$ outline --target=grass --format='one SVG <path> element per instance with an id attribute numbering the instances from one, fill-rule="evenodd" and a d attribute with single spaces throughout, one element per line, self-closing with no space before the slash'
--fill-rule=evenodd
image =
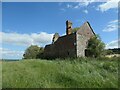
<path id="1" fill-rule="evenodd" d="M 85 58 L 69 59 L 70 58 L 63 60 L 62 59 L 50 60 L 42 60 L 38 59 L 32 60 L 11 61 L 12 62 L 7 61 L 3 61 L 2 75 L 3 82 L 2 85 L 3 88 L 118 88 L 118 58 L 110 58 L 112 59 L 106 58 L 101 58 L 97 59 L 91 58 Z"/>
<path id="2" fill-rule="evenodd" d="M 0 59 L 0 89 L 2 89 L 2 72 L 1 74 L 2 70 L 2 61 Z"/>

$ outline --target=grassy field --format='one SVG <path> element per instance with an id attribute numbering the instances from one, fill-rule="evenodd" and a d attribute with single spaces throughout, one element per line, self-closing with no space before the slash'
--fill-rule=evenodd
<path id="1" fill-rule="evenodd" d="M 2 89 L 2 72 L 1 74 L 2 70 L 2 61 L 0 59 L 0 89 Z"/>
<path id="2" fill-rule="evenodd" d="M 75 59 L 69 59 L 61 60 L 63 59 L 49 60 L 29 60 L 11 61 L 3 61 L 2 67 L 3 82 L 2 87 L 5 88 L 117 88 L 118 86 L 118 58 L 110 58 L 112 59 L 106 58 L 97 59 L 91 58 L 79 58 Z"/>

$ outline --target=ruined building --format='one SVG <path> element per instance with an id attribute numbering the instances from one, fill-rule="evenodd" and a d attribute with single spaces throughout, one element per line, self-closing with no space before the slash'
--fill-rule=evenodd
<path id="1" fill-rule="evenodd" d="M 44 52 L 44 56 L 48 58 L 52 58 L 61 57 L 61 58 L 68 57 L 82 57 L 82 56 L 84 57 L 85 56 L 85 52 L 88 42 L 88 41 L 91 37 L 95 35 L 95 34 L 89 23 L 90 22 L 85 22 L 77 31 L 73 32 L 72 25 L 73 24 L 69 21 L 66 21 L 66 35 L 60 37 L 58 33 L 55 33 L 54 37 L 53 35 L 53 39 L 52 44 L 46 45 L 45 48 Z"/>

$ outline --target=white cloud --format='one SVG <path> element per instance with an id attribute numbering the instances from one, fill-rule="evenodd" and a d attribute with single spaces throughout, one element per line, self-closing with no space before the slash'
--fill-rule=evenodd
<path id="1" fill-rule="evenodd" d="M 103 32 L 110 32 L 118 30 L 118 20 L 112 20 L 114 21 L 110 21 L 107 26 L 103 29 Z"/>
<path id="2" fill-rule="evenodd" d="M 77 9 L 81 7 L 82 6 L 81 3 L 83 2 L 78 3 L 78 4 L 74 6 L 74 9 Z"/>
<path id="3" fill-rule="evenodd" d="M 84 13 L 88 14 L 88 10 L 83 10 Z"/>
<path id="4" fill-rule="evenodd" d="M 79 5 L 83 6 L 87 6 L 95 1 L 96 0 L 84 0 L 84 1 L 79 3 Z"/>
<path id="5" fill-rule="evenodd" d="M 45 32 L 38 33 L 26 34 L 12 33 L 10 33 L 0 32 L 0 38 L 2 38 L 2 43 L 6 43 L 10 44 L 19 45 L 28 46 L 32 44 L 32 45 L 36 45 L 34 44 L 39 45 L 41 45 L 39 46 L 44 45 L 50 43 L 51 43 L 53 35 L 54 34 L 49 34 Z"/>
<path id="6" fill-rule="evenodd" d="M 79 9 L 77 8 L 85 7 L 94 2 L 96 1 L 94 0 L 81 0 L 83 1 L 76 0 L 75 3 L 70 4 L 72 3 L 68 4 L 67 3 L 65 8 L 62 8 L 59 10 L 66 11 L 66 9 Z"/>
<path id="7" fill-rule="evenodd" d="M 60 36 L 62 36 L 66 35 L 66 33 L 64 33 Z"/>
<path id="8" fill-rule="evenodd" d="M 102 11 L 103 12 L 109 10 L 109 9 L 118 8 L 118 3 L 120 0 L 108 0 L 108 1 L 104 3 L 99 5 L 97 9 L 98 10 Z"/>
<path id="9" fill-rule="evenodd" d="M 67 8 L 72 8 L 72 5 L 68 4 L 67 3 Z"/>
<path id="10" fill-rule="evenodd" d="M 87 6 L 92 3 L 96 1 L 94 0 L 88 0 L 78 1 L 76 0 L 77 5 L 76 3 L 76 5 L 72 4 L 68 4 L 67 3 L 66 8 L 69 8 L 78 9 L 78 8 Z"/>
<path id="11" fill-rule="evenodd" d="M 82 7 L 86 7 L 91 4 L 95 2 L 100 2 L 103 4 L 101 4 L 97 6 L 97 10 L 99 10 L 103 12 L 109 10 L 109 9 L 118 8 L 118 3 L 120 0 L 101 0 L 103 1 L 99 0 L 76 0 L 74 4 L 68 4 L 67 3 L 66 8 L 78 9 Z M 102 3 L 102 2 L 103 2 L 104 3 Z M 94 7 L 95 9 L 95 6 Z"/>
<path id="12" fill-rule="evenodd" d="M 94 0 L 84 0 L 78 3 L 78 4 L 73 7 L 76 8 L 76 9 L 81 7 L 85 7 L 94 2 L 96 1 Z"/>
<path id="13" fill-rule="evenodd" d="M 19 58 L 20 56 L 22 58 L 24 51 L 17 51 L 4 48 L 0 48 L 0 56 L 1 54 L 0 59 L 4 58 L 13 57 L 14 57 L 14 56 Z"/>
<path id="14" fill-rule="evenodd" d="M 107 44 L 106 45 L 106 49 L 109 49 L 118 48 L 120 43 L 120 39 L 112 41 Z"/>

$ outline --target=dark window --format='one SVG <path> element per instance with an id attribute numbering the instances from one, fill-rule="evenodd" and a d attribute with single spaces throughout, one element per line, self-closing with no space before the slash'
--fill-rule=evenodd
<path id="1" fill-rule="evenodd" d="M 69 50 L 67 53 L 68 57 L 69 55 Z"/>

